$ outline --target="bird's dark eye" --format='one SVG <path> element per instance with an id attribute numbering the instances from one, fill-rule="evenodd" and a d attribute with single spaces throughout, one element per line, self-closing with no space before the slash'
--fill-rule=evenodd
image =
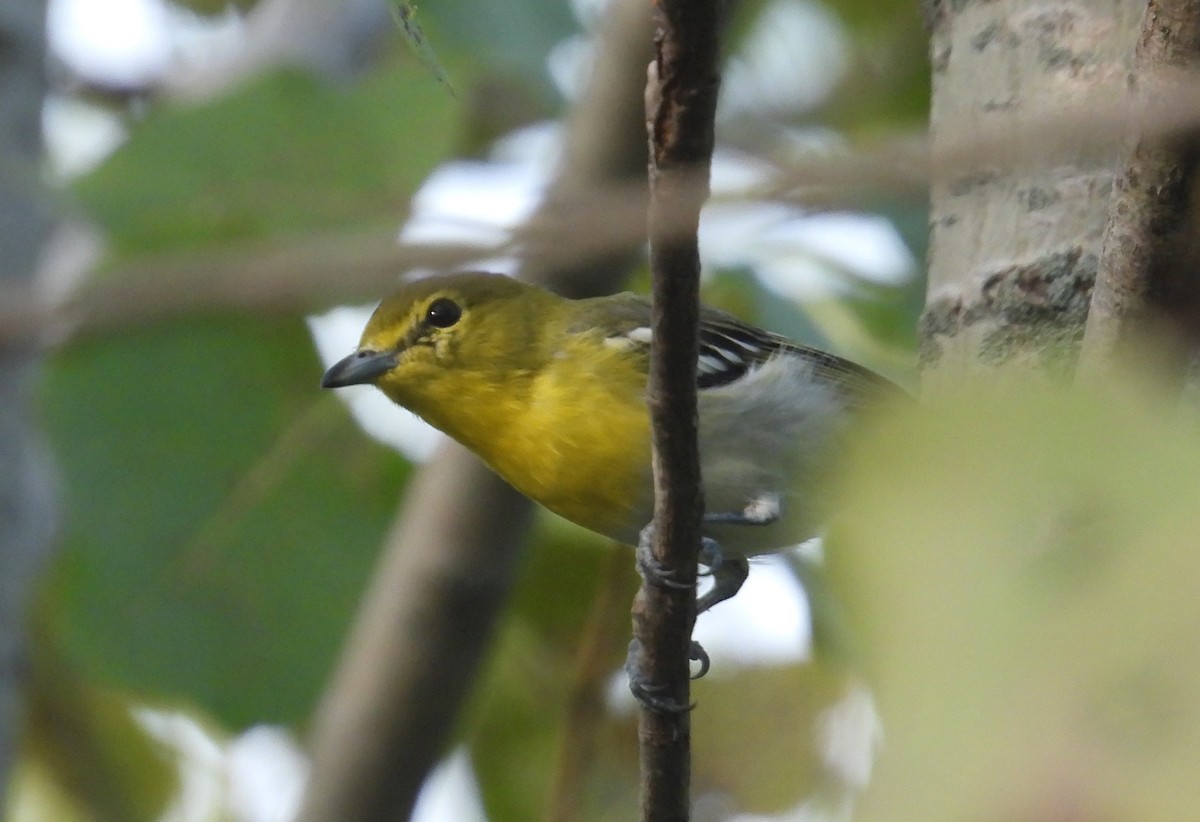
<path id="1" fill-rule="evenodd" d="M 439 328 L 448 328 L 458 322 L 462 314 L 462 309 L 456 302 L 447 298 L 438 298 L 431 303 L 427 310 L 425 319 L 428 324 Z"/>

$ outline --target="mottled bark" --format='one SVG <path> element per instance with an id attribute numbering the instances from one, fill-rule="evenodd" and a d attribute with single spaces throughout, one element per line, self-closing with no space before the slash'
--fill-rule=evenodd
<path id="1" fill-rule="evenodd" d="M 1149 0 L 1144 13 L 1129 85 L 1131 92 L 1127 153 L 1116 180 L 1084 342 L 1082 368 L 1092 378 L 1105 374 L 1127 347 L 1152 339 L 1181 355 L 1176 365 L 1183 365 L 1200 342 L 1200 286 L 1195 275 L 1200 258 L 1200 215 L 1197 211 L 1197 161 L 1200 156 L 1200 129 L 1163 129 L 1151 112 L 1179 97 L 1185 83 L 1192 82 L 1200 50 L 1200 3 L 1196 0 Z"/>
<path id="2" fill-rule="evenodd" d="M 963 371 L 1009 367 L 1032 368 L 1057 381 L 1073 374 L 1098 266 L 1114 174 L 1122 150 L 1119 130 L 1098 146 L 1093 135 L 1065 133 L 1062 140 L 1046 140 L 1043 126 L 1061 112 L 1111 104 L 1112 96 L 1124 93 L 1143 5 L 1122 0 L 1082 0 L 1049 4 L 1035 0 L 937 2 L 928 8 L 932 38 L 933 88 L 931 123 L 934 157 L 952 143 L 996 132 L 1014 136 L 967 169 L 957 168 L 949 175 L 932 168 L 928 302 L 922 325 L 921 363 L 926 394 L 951 386 Z"/>

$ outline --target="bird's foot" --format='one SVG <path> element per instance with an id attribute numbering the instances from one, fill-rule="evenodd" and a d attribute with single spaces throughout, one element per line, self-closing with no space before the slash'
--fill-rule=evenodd
<path id="1" fill-rule="evenodd" d="M 641 530 L 636 551 L 636 558 L 637 566 L 640 576 L 647 582 L 654 585 L 680 590 L 694 587 L 694 583 L 679 579 L 677 575 L 663 566 L 653 554 L 653 543 L 654 527 L 652 522 Z"/>
<path id="2" fill-rule="evenodd" d="M 630 642 L 624 668 L 627 676 L 631 692 L 641 705 L 653 712 L 671 714 L 689 711 L 695 707 L 695 703 L 685 704 L 666 695 L 668 688 L 665 684 L 654 684 L 643 672 L 641 662 L 641 643 L 635 638 Z M 710 660 L 707 653 L 699 643 L 693 640 L 690 646 L 689 659 L 699 664 L 699 670 L 691 675 L 690 679 L 699 679 L 707 673 L 710 667 Z"/>
<path id="3" fill-rule="evenodd" d="M 749 566 L 748 560 L 741 556 L 726 556 L 718 542 L 710 538 L 703 538 L 699 560 L 708 568 L 708 573 L 713 579 L 712 587 L 697 599 L 697 615 L 703 613 L 719 603 L 731 598 L 737 594 L 748 576 Z"/>

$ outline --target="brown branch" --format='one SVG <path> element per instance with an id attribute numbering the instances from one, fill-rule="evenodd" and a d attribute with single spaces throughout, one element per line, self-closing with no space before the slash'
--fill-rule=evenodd
<path id="1" fill-rule="evenodd" d="M 1081 355 L 1080 370 L 1083 375 L 1102 374 L 1132 334 L 1147 331 L 1148 314 L 1157 307 L 1177 316 L 1195 334 L 1198 295 L 1194 280 L 1196 255 L 1186 244 L 1194 244 L 1196 231 L 1193 196 L 1196 183 L 1198 136 L 1196 127 L 1177 135 L 1148 134 L 1139 122 L 1125 167 L 1116 178 Z M 1141 99 L 1159 101 L 1171 91 L 1170 74 L 1193 67 L 1200 54 L 1200 3 L 1196 0 L 1150 0 L 1144 15 L 1131 80 L 1136 95 Z"/>
<path id="2" fill-rule="evenodd" d="M 698 418 L 696 389 L 699 307 L 699 254 L 697 236 L 700 209 L 708 192 L 708 174 L 714 141 L 714 120 L 719 82 L 718 62 L 721 3 L 711 0 L 660 0 L 656 5 L 656 52 L 647 87 L 647 125 L 650 135 L 650 258 L 653 281 L 652 344 L 648 402 L 653 429 L 655 502 L 653 556 L 664 577 L 677 582 L 668 586 L 647 574 L 633 607 L 634 636 L 640 647 L 640 674 L 672 711 L 644 704 L 639 725 L 642 815 L 644 820 L 686 820 L 690 810 L 689 650 L 696 606 L 694 589 L 703 505 L 698 448 Z M 686 224 L 687 232 L 673 230 Z"/>
<path id="3" fill-rule="evenodd" d="M 334 304 L 375 299 L 393 287 L 400 272 L 417 268 L 453 270 L 496 255 L 517 254 L 527 260 L 525 276 L 575 296 L 604 293 L 617 287 L 645 242 L 645 180 L 634 185 L 620 178 L 644 168 L 644 143 L 639 142 L 639 162 L 595 168 L 592 173 L 613 175 L 556 195 L 509 241 L 493 245 L 396 244 L 394 231 L 328 233 L 306 238 L 283 237 L 260 243 L 147 256 L 120 263 L 87 281 L 59 301 L 47 300 L 33 286 L 0 284 L 0 348 L 34 343 L 46 346 L 212 311 L 243 311 L 302 314 Z"/>

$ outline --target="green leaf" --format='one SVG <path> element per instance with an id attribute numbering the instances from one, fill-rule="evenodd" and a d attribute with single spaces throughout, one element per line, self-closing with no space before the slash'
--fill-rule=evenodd
<path id="1" fill-rule="evenodd" d="M 1055 393 L 1015 380 L 1001 388 L 973 386 L 965 379 L 956 396 L 898 411 L 860 439 L 844 485 L 844 510 L 827 551 L 831 573 L 858 633 L 882 714 L 885 741 L 876 779 L 860 807 L 862 819 L 1028 819 L 1057 817 L 1151 819 L 1189 818 L 1200 801 L 1200 790 L 1189 774 L 1200 757 L 1200 662 L 1195 652 L 1195 627 L 1200 621 L 1197 508 L 1200 504 L 1200 447 L 1195 418 L 1149 381 L 1117 380 L 1099 390 Z"/>
<path id="2" fill-rule="evenodd" d="M 851 65 L 844 80 L 828 105 L 828 113 L 835 126 L 856 134 L 888 133 L 897 127 L 923 128 L 928 118 L 931 91 L 928 52 L 929 39 L 918 10 L 910 0 L 886 0 L 882 3 L 865 0 L 834 0 L 830 5 L 850 30 Z"/>
<path id="3" fill-rule="evenodd" d="M 173 250 L 374 222 L 398 223 L 414 190 L 454 146 L 460 104 L 420 66 L 382 73 L 354 86 L 335 87 L 294 71 L 262 77 L 224 97 L 202 106 L 172 106 L 153 111 L 109 160 L 75 185 L 76 195 L 119 253 Z"/>
<path id="4" fill-rule="evenodd" d="M 630 636 L 630 608 L 638 583 L 630 550 L 598 543 L 594 537 L 574 528 L 542 532 L 535 544 L 489 669 L 481 679 L 464 734 L 490 819 L 497 822 L 555 817 L 549 809 L 553 797 L 569 797 L 570 810 L 583 820 L 626 820 L 637 815 L 638 770 L 637 709 L 632 703 L 620 708 L 609 700 L 614 677 L 624 680 L 622 668 Z M 744 812 L 780 812 L 826 791 L 842 792 L 841 776 L 828 768 L 820 742 L 821 722 L 853 685 L 845 674 L 826 665 L 802 665 L 717 670 L 694 685 L 693 779 L 696 795 L 718 794 Z"/>
<path id="5" fill-rule="evenodd" d="M 609 679 L 621 666 L 630 635 L 630 606 L 637 584 L 632 552 L 551 517 L 537 536 L 510 611 L 502 627 L 491 664 L 479 682 L 465 734 L 489 818 L 498 822 L 545 818 L 553 797 L 568 796 L 572 809 L 585 819 L 628 819 L 636 810 L 636 719 L 633 714 L 615 715 L 605 705 Z"/>
<path id="6" fill-rule="evenodd" d="M 822 719 L 852 687 L 845 675 L 818 663 L 785 666 L 744 668 L 723 672 L 718 670 L 692 687 L 697 707 L 693 713 L 693 782 L 695 794 L 717 793 L 741 813 L 780 814 L 825 790 L 837 792 L 839 776 L 824 765 L 820 728 Z"/>
<path id="7" fill-rule="evenodd" d="M 204 705 L 232 729 L 261 721 L 298 722 L 306 716 L 329 669 L 390 517 L 406 471 L 402 459 L 364 438 L 336 399 L 316 387 L 321 371 L 302 321 L 212 317 L 141 329 L 67 348 L 49 364 L 40 403 L 64 479 L 65 534 L 48 599 L 68 651 L 87 674 L 139 691 L 183 696 Z"/>
<path id="8" fill-rule="evenodd" d="M 501 4 L 488 0 L 445 0 L 437 3 L 418 4 L 419 17 L 433 49 L 445 57 L 451 51 L 464 56 L 469 55 L 476 66 L 487 73 L 516 75 L 549 91 L 547 60 L 550 51 L 568 37 L 579 32 L 579 26 L 568 3 L 547 3 L 542 0 L 509 0 Z"/>
<path id="9" fill-rule="evenodd" d="M 172 5 L 178 6 L 203 16 L 216 16 L 229 13 L 231 7 L 244 13 L 250 11 L 261 0 L 172 0 Z"/>
<path id="10" fill-rule="evenodd" d="M 17 781 L 18 790 L 29 793 L 24 801 L 33 805 L 60 809 L 43 811 L 56 819 L 106 819 L 147 820 L 160 818 L 180 785 L 171 755 L 136 720 L 133 711 L 140 706 L 123 694 L 96 688 L 78 678 L 70 666 L 55 658 L 58 651 L 44 638 L 34 647 L 25 717 L 24 778 Z"/>

